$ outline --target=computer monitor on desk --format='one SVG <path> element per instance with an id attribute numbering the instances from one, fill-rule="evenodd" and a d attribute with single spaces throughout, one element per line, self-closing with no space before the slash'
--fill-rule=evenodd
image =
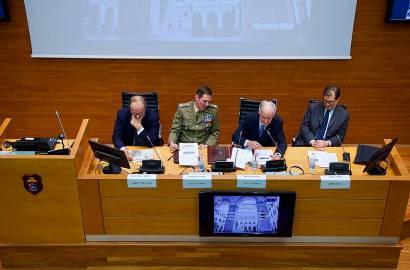
<path id="1" fill-rule="evenodd" d="M 109 165 L 103 168 L 103 174 L 119 174 L 121 171 L 121 167 L 130 168 L 128 160 L 124 151 L 105 145 L 93 141 L 89 141 L 92 150 L 96 158 L 102 161 L 105 161 L 109 163 Z"/>
<path id="2" fill-rule="evenodd" d="M 369 161 L 363 171 L 364 172 L 366 172 L 371 175 L 385 175 L 388 166 L 386 165 L 384 168 L 380 166 L 380 162 L 386 161 L 393 147 L 397 142 L 399 138 L 396 138 L 383 147 L 378 150 L 370 157 Z"/>

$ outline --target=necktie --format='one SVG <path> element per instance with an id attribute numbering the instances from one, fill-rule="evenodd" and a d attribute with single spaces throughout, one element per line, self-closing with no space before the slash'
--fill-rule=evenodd
<path id="1" fill-rule="evenodd" d="M 260 125 L 259 128 L 259 137 L 262 137 L 265 127 L 264 125 Z"/>
<path id="2" fill-rule="evenodd" d="M 316 135 L 316 139 L 320 140 L 324 140 L 325 138 L 325 133 L 327 126 L 329 118 L 329 114 L 330 110 L 326 110 L 321 126 Z"/>

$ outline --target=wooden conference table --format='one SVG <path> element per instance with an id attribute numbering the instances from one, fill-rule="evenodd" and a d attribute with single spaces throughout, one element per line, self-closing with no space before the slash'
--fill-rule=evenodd
<path id="1" fill-rule="evenodd" d="M 127 173 L 115 175 L 103 175 L 97 167 L 98 163 L 88 144 L 87 125 L 89 121 L 84 119 L 75 138 L 72 153 L 67 156 L 39 156 L 35 155 L 19 156 L 0 155 L 0 258 L 4 267 L 53 266 L 65 266 L 82 267 L 100 265 L 183 266 L 234 267 L 277 267 L 288 266 L 311 267 L 396 267 L 401 248 L 399 240 L 409 193 L 410 176 L 395 147 L 389 158 L 389 170 L 386 176 L 370 176 L 362 173 L 363 165 L 352 164 L 351 189 L 320 189 L 320 178 L 324 169 L 317 168 L 313 175 L 308 174 L 296 176 L 282 175 L 267 175 L 266 189 L 247 189 L 237 188 L 236 174 L 260 174 L 260 170 L 239 170 L 235 173 L 212 176 L 212 189 L 204 190 L 233 191 L 296 191 L 296 203 L 292 237 L 284 238 L 255 237 L 223 238 L 198 237 L 198 193 L 204 189 L 183 189 L 181 172 L 185 167 L 174 164 L 168 147 L 157 147 L 166 166 L 165 174 L 157 176 L 157 188 L 127 188 Z M 289 148 L 286 153 L 287 166 L 298 165 L 308 172 L 307 151 L 312 148 Z M 24 188 L 22 178 L 25 174 L 39 174 L 42 178 L 43 190 L 34 196 Z M 7 129 L 12 128 L 11 119 L 6 119 L 0 126 L 0 144 L 7 140 Z M 357 146 L 351 145 L 345 147 L 354 160 Z M 342 160 L 342 148 L 328 148 Z M 137 163 L 131 170 L 136 170 Z"/>

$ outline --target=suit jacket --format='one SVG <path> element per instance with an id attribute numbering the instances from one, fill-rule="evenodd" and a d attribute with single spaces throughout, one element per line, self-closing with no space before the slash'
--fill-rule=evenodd
<path id="1" fill-rule="evenodd" d="M 112 138 L 115 147 L 119 149 L 124 146 L 136 145 L 141 146 L 151 146 L 150 142 L 148 141 L 147 136 L 151 139 L 151 142 L 155 145 L 159 145 L 160 141 L 159 120 L 159 116 L 157 111 L 146 109 L 145 114 L 143 118 L 141 123 L 144 129 L 138 136 L 136 129 L 130 124 L 131 118 L 131 112 L 129 108 L 123 108 L 118 111 L 116 119 L 113 133 Z M 133 142 L 135 137 L 135 143 Z"/>
<path id="2" fill-rule="evenodd" d="M 243 146 L 246 140 L 258 141 L 262 146 L 275 146 L 275 142 L 276 142 L 278 146 L 276 152 L 281 153 L 283 157 L 286 151 L 287 147 L 285 136 L 283 130 L 283 120 L 276 114 L 269 125 L 265 129 L 261 137 L 259 137 L 259 112 L 253 112 L 247 114 L 241 123 L 232 136 L 232 141 L 237 144 Z M 270 133 L 274 141 L 270 138 L 267 131 Z M 242 136 L 240 136 L 241 130 L 242 132 Z"/>
<path id="3" fill-rule="evenodd" d="M 301 124 L 299 133 L 295 141 L 295 146 L 308 146 L 310 141 L 316 139 L 315 135 L 319 130 L 323 120 L 325 108 L 322 102 L 310 102 Z M 339 141 L 343 142 L 348 126 L 349 118 L 349 114 L 346 109 L 343 105 L 337 105 L 335 108 L 331 118 L 329 122 L 325 140 L 330 140 L 332 146 L 339 146 L 341 145 Z M 337 137 L 338 134 L 339 140 Z"/>

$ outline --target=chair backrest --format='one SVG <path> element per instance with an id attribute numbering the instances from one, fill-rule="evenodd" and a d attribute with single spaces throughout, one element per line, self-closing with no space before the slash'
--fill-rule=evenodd
<path id="1" fill-rule="evenodd" d="M 242 120 L 243 120 L 247 113 L 258 111 L 261 101 L 259 100 L 252 100 L 244 98 L 240 98 L 240 103 L 239 120 L 239 124 L 240 124 Z M 272 99 L 272 102 L 277 105 L 278 103 L 277 99 Z"/>
<path id="2" fill-rule="evenodd" d="M 129 106 L 131 97 L 137 95 L 143 96 L 145 98 L 147 107 L 149 109 L 159 111 L 158 97 L 157 93 L 153 91 L 151 92 L 133 92 L 123 91 L 122 94 L 122 107 L 124 108 Z"/>

